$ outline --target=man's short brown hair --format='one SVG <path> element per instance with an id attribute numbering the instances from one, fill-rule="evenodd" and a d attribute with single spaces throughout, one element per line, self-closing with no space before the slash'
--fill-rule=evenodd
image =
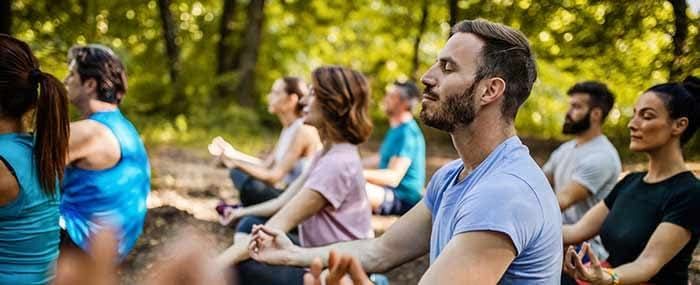
<path id="1" fill-rule="evenodd" d="M 528 97 L 537 76 L 534 57 L 527 38 L 521 32 L 507 26 L 481 19 L 465 20 L 458 23 L 453 26 L 450 36 L 459 33 L 472 33 L 484 41 L 475 82 L 488 77 L 500 77 L 506 82 L 506 86 L 502 111 L 505 118 L 514 120 L 519 108 Z"/>

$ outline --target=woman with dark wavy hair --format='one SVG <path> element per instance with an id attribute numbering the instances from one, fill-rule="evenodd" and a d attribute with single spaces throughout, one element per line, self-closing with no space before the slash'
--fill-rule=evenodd
<path id="1" fill-rule="evenodd" d="M 53 266 L 58 255 L 59 237 L 59 190 L 58 183 L 63 177 L 68 145 L 69 127 L 66 90 L 59 80 L 50 74 L 41 71 L 37 60 L 27 44 L 10 36 L 0 34 L 0 284 L 48 284 L 53 278 Z M 35 117 L 32 133 L 28 131 L 23 124 L 33 112 Z"/>
<path id="2" fill-rule="evenodd" d="M 238 275 L 242 284 L 302 284 L 304 268 L 265 265 L 249 259 L 248 246 L 253 225 L 263 223 L 262 217 L 271 217 L 265 224 L 270 227 L 287 232 L 298 226 L 301 246 L 314 247 L 337 242 L 369 238 L 373 236 L 370 220 L 370 205 L 364 190 L 365 181 L 362 173 L 363 169 L 357 145 L 367 140 L 372 130 L 372 126 L 368 113 L 370 90 L 366 79 L 361 73 L 347 68 L 332 66 L 316 68 L 312 74 L 312 90 L 304 101 L 305 123 L 317 127 L 323 144 L 323 149 L 314 157 L 309 168 L 278 198 L 241 210 L 240 216 L 245 216 L 239 223 L 234 244 L 217 259 L 222 266 L 237 264 Z"/>
<path id="3" fill-rule="evenodd" d="M 645 153 L 649 159 L 647 171 L 631 173 L 618 182 L 611 192 L 605 199 L 589 210 L 578 223 L 563 226 L 563 238 L 566 245 L 577 244 L 599 234 L 603 244 L 609 253 L 606 262 L 600 262 L 586 242 L 579 254 L 569 245 L 564 261 L 564 271 L 573 277 L 592 284 L 636 284 L 648 282 L 655 284 L 688 284 L 688 267 L 700 237 L 700 182 L 687 167 L 683 157 L 682 146 L 692 138 L 700 125 L 700 79 L 691 76 L 682 83 L 668 83 L 652 86 L 637 99 L 633 116 L 629 124 L 631 139 L 629 147 L 631 151 Z M 586 255 L 592 260 L 589 266 L 583 265 L 582 258 Z"/>

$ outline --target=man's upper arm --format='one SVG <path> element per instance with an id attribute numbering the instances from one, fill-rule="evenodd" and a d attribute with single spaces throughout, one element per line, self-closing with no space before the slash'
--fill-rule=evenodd
<path id="1" fill-rule="evenodd" d="M 560 191 L 556 193 L 557 198 L 561 211 L 563 211 L 579 202 L 584 200 L 588 198 L 591 194 L 590 190 L 583 185 L 575 181 L 571 181 Z"/>
<path id="2" fill-rule="evenodd" d="M 604 190 L 605 185 L 612 179 L 616 179 L 619 174 L 619 170 L 615 164 L 614 164 L 612 159 L 601 154 L 594 154 L 582 158 L 577 164 L 570 180 L 579 184 L 586 188 L 592 195 L 596 195 L 599 191 Z"/>
<path id="3" fill-rule="evenodd" d="M 430 212 L 425 203 L 417 203 L 414 207 L 396 221 L 383 235 L 378 238 L 379 244 L 379 248 L 385 255 L 387 264 L 391 267 L 397 266 L 413 259 L 421 256 L 428 252 L 430 245 L 430 239 L 432 227 L 432 217 Z"/>
<path id="4" fill-rule="evenodd" d="M 404 156 L 395 156 L 390 159 L 388 167 L 394 174 L 397 178 L 396 185 L 391 185 L 396 187 L 401 181 L 406 174 L 412 162 L 411 158 Z"/>
<path id="5" fill-rule="evenodd" d="M 88 120 L 83 120 L 79 121 L 70 123 L 70 131 L 68 151 L 68 159 L 67 164 L 70 164 L 87 156 L 91 151 L 93 143 L 92 138 L 89 131 L 93 123 Z"/>
<path id="6" fill-rule="evenodd" d="M 506 271 L 510 264 L 516 258 L 516 250 L 514 244 L 508 236 L 500 232 L 482 231 L 475 231 L 458 234 L 452 238 L 436 260 L 432 264 L 422 278 L 419 284 L 497 284 Z"/>
<path id="7" fill-rule="evenodd" d="M 90 120 L 82 120 L 70 123 L 70 131 L 68 151 L 68 159 L 67 164 L 70 164 L 82 159 L 89 157 L 98 153 L 107 145 L 100 145 L 100 137 L 105 127 L 96 121 Z"/>
<path id="8" fill-rule="evenodd" d="M 545 174 L 552 185 L 553 185 L 554 181 L 553 177 L 557 162 L 559 158 L 558 157 L 559 149 L 557 148 L 550 156 L 549 158 L 542 167 L 542 169 Z"/>
<path id="9" fill-rule="evenodd" d="M 89 169 L 105 169 L 114 166 L 121 158 L 121 150 L 119 142 L 117 138 L 108 127 L 94 120 L 88 119 L 70 123 L 70 131 L 67 164 L 74 164 L 79 163 L 81 167 Z"/>

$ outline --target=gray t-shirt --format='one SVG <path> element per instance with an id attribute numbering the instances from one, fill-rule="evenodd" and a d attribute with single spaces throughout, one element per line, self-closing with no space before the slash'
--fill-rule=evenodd
<path id="1" fill-rule="evenodd" d="M 553 178 L 554 189 L 557 193 L 561 191 L 571 182 L 576 182 L 584 186 L 591 194 L 588 198 L 571 206 L 562 213 L 563 224 L 573 224 L 579 221 L 587 211 L 605 198 L 617 182 L 621 171 L 621 164 L 617 150 L 603 134 L 581 145 L 577 145 L 574 139 L 563 144 L 554 151 L 543 168 L 544 172 Z M 608 255 L 597 236 L 590 241 L 595 252 L 603 259 Z"/>

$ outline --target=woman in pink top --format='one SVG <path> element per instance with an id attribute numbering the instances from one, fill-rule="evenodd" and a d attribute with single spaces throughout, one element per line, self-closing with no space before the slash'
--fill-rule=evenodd
<path id="1" fill-rule="evenodd" d="M 332 66 L 318 68 L 312 72 L 312 88 L 309 96 L 304 97 L 304 122 L 317 128 L 324 146 L 322 151 L 314 158 L 310 167 L 280 196 L 267 202 L 236 210 L 234 216 L 243 218 L 242 224 L 249 217 L 271 217 L 265 224 L 270 227 L 288 232 L 299 225 L 300 244 L 305 247 L 314 247 L 342 241 L 371 238 L 373 234 L 370 221 L 370 205 L 364 191 L 365 180 L 362 173 L 363 169 L 357 146 L 368 138 L 372 128 L 368 113 L 368 106 L 370 91 L 365 77 L 359 72 L 341 67 Z M 223 267 L 237 264 L 238 274 L 241 284 L 302 284 L 304 268 L 265 265 L 249 259 L 248 246 L 250 236 L 246 233 L 238 232 L 233 245 L 218 257 L 218 261 Z"/>

